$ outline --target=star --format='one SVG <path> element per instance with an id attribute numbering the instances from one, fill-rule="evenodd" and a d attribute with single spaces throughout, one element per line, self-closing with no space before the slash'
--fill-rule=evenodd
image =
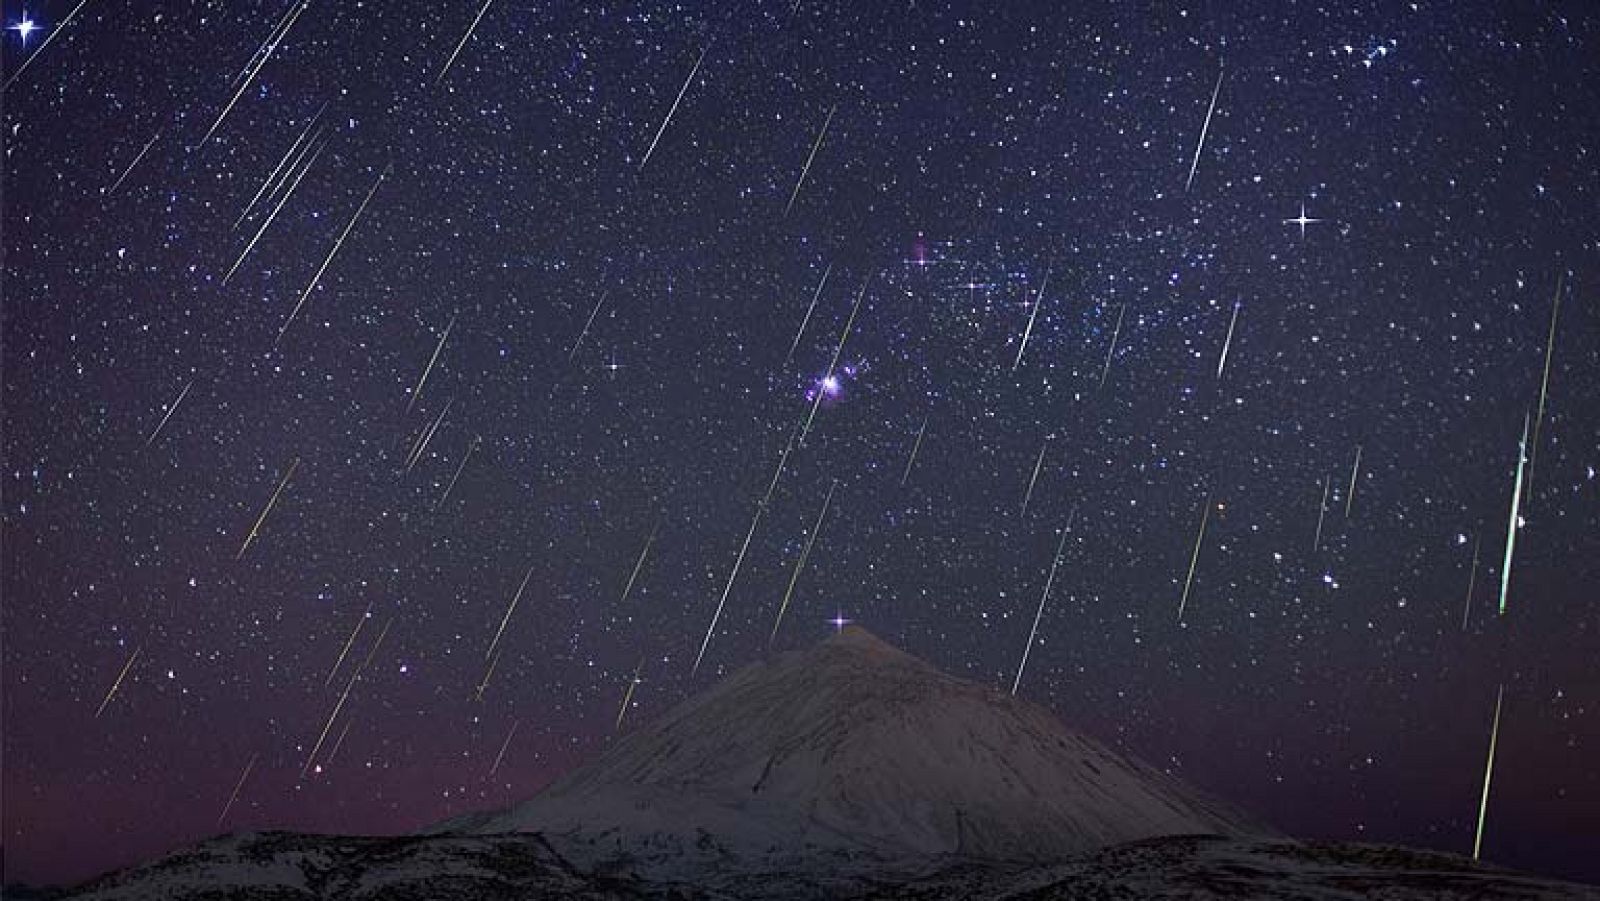
<path id="1" fill-rule="evenodd" d="M 1306 210 L 1304 202 L 1302 202 L 1299 216 L 1294 218 L 1289 218 L 1282 220 L 1286 224 L 1296 224 L 1300 226 L 1302 240 L 1304 239 L 1306 224 L 1324 221 L 1318 218 L 1308 218 L 1306 214 Z"/>
<path id="2" fill-rule="evenodd" d="M 853 620 L 843 617 L 841 612 L 836 612 L 836 616 L 826 621 L 834 626 L 837 632 L 841 631 L 845 625 L 851 624 Z"/>
<path id="3" fill-rule="evenodd" d="M 21 43 L 25 46 L 29 37 L 38 27 L 31 18 L 30 19 L 25 12 L 22 18 L 15 24 L 8 27 L 18 33 Z"/>

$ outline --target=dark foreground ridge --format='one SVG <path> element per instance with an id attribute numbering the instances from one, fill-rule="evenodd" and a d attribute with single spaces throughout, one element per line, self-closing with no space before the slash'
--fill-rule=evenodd
<path id="1" fill-rule="evenodd" d="M 264 833 L 222 837 L 146 865 L 101 877 L 67 896 L 86 899 L 622 899 L 849 899 L 1256 898 L 1265 899 L 1600 898 L 1592 888 L 1519 875 L 1450 855 L 1368 845 L 1293 842 L 1223 803 L 1067 727 L 1047 710 L 991 687 L 953 678 L 854 627 L 810 648 L 754 664 L 678 705 L 523 803 L 441 823 L 425 835 L 383 838 Z"/>

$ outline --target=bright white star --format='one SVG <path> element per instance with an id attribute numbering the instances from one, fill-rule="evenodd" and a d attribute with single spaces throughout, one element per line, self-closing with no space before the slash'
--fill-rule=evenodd
<path id="1" fill-rule="evenodd" d="M 1283 219 L 1284 224 L 1296 224 L 1300 227 L 1302 240 L 1305 236 L 1305 229 L 1307 224 L 1322 222 L 1323 220 L 1316 218 L 1307 218 L 1305 205 L 1302 201 L 1299 217 Z"/>
<path id="2" fill-rule="evenodd" d="M 9 27 L 13 30 L 17 32 L 23 45 L 26 45 L 28 38 L 37 28 L 36 24 L 24 13 L 23 17 L 15 24 Z"/>

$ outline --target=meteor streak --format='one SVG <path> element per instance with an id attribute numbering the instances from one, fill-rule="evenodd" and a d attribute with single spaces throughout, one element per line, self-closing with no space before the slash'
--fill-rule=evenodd
<path id="1" fill-rule="evenodd" d="M 795 201 L 808 173 L 814 159 L 825 137 L 830 123 L 836 109 L 836 105 L 831 107 L 810 152 L 783 214 L 787 216 Z"/>
<path id="2" fill-rule="evenodd" d="M 709 48 L 709 45 L 702 49 L 691 71 L 680 89 L 675 100 L 661 124 L 640 164 L 640 171 L 644 169 L 664 132 L 678 108 L 685 94 L 693 80 Z"/>
<path id="3" fill-rule="evenodd" d="M 325 680 L 325 687 L 330 684 L 347 655 L 367 619 L 370 615 L 372 606 L 370 602 L 367 609 L 358 620 L 356 625 L 343 647 L 333 667 Z"/>
<path id="4" fill-rule="evenodd" d="M 1021 509 L 1021 515 L 1025 517 L 1036 482 L 1041 470 L 1043 461 L 1048 445 L 1048 436 L 1042 445 L 1025 494 Z"/>
<path id="5" fill-rule="evenodd" d="M 1219 73 L 1203 124 L 1202 130 L 1199 137 L 1186 184 L 1186 194 L 1191 187 L 1213 115 L 1225 72 L 1225 67 L 1219 68 Z"/>
<path id="6" fill-rule="evenodd" d="M 428 445 L 453 404 L 453 397 L 445 406 L 430 427 L 420 434 L 417 442 L 408 458 L 406 470 L 410 471 L 420 459 L 425 452 Z"/>
<path id="7" fill-rule="evenodd" d="M 1223 373 L 1239 313 L 1241 304 L 1236 301 L 1220 357 L 1217 372 L 1217 379 L 1221 378 Z"/>
<path id="8" fill-rule="evenodd" d="M 763 506 L 768 503 L 780 479 L 786 464 L 787 458 L 792 451 L 796 438 L 792 434 L 781 455 L 773 476 L 761 502 Z"/>
<path id="9" fill-rule="evenodd" d="M 1495 758 L 1503 698 L 1503 684 L 1498 687 L 1492 730 L 1482 789 L 1473 849 L 1473 860 L 1479 859 L 1487 806 Z"/>
<path id="10" fill-rule="evenodd" d="M 289 318 L 281 327 L 274 341 L 274 347 L 296 317 L 331 262 L 361 217 L 373 196 L 394 166 L 390 164 L 385 166 L 338 238 L 314 276 L 305 288 Z"/>
<path id="11" fill-rule="evenodd" d="M 1320 549 L 1320 536 L 1322 531 L 1324 519 L 1327 508 L 1327 503 L 1331 486 L 1331 475 L 1327 475 L 1325 479 L 1324 491 L 1319 506 L 1319 513 L 1316 531 L 1314 536 L 1313 549 L 1314 552 Z"/>
<path id="12" fill-rule="evenodd" d="M 1476 570 L 1478 566 L 1481 537 L 1481 533 L 1475 536 L 1473 553 L 1462 623 L 1463 630 L 1467 629 L 1470 614 L 1475 584 Z"/>
<path id="13" fill-rule="evenodd" d="M 864 280 L 841 335 L 823 381 L 825 383 L 832 378 L 858 312 L 871 277 L 870 273 Z M 825 392 L 819 388 L 815 393 L 812 407 L 800 435 L 801 443 L 807 436 L 810 428 Z"/>
<path id="14" fill-rule="evenodd" d="M 481 702 L 483 694 L 489 682 L 502 654 L 496 653 L 490 662 L 482 679 L 476 689 L 474 697 L 475 701 Z"/>
<path id="15" fill-rule="evenodd" d="M 251 83 L 270 59 L 272 55 L 303 13 L 310 0 L 298 0 L 285 25 L 281 19 L 264 46 L 265 52 L 258 51 L 259 61 L 251 68 L 233 96 L 207 131 L 197 147 L 203 147 L 229 114 Z"/>
<path id="16" fill-rule="evenodd" d="M 291 478 L 299 464 L 299 458 L 295 457 L 292 461 L 290 466 L 243 542 L 239 551 L 236 555 L 236 560 L 241 559 L 244 554 L 257 535 L 266 518 L 277 501 L 280 494 Z"/>
<path id="17" fill-rule="evenodd" d="M 97 719 L 104 710 L 118 690 L 125 677 L 142 651 L 142 647 L 136 647 L 105 696 L 95 715 Z"/>
<path id="18" fill-rule="evenodd" d="M 569 352 L 569 362 L 573 359 L 589 329 L 608 296 L 608 292 L 603 292 L 586 323 Z"/>
<path id="19" fill-rule="evenodd" d="M 145 447 L 149 447 L 160 433 L 177 408 L 182 402 L 193 385 L 192 379 L 182 390 L 176 399 L 169 405 L 165 414 L 155 429 L 147 439 Z"/>
<path id="20" fill-rule="evenodd" d="M 469 444 L 465 453 L 458 467 L 447 486 L 446 490 L 434 507 L 434 512 L 437 512 L 448 498 L 472 454 L 481 441 L 481 436 L 475 436 Z"/>
<path id="21" fill-rule="evenodd" d="M 285 172 L 284 180 L 287 180 L 287 173 L 295 171 L 295 164 L 290 164 L 287 170 L 283 169 L 293 155 L 297 162 L 311 145 L 307 142 L 304 149 L 302 145 L 320 118 L 327 105 L 325 101 L 322 106 L 306 125 L 296 140 L 286 152 L 242 212 L 233 225 L 236 230 L 271 186 L 272 192 L 269 198 L 276 193 L 277 187 L 283 183 L 278 180 L 279 171 Z"/>
<path id="22" fill-rule="evenodd" d="M 491 778 L 499 767 L 521 721 L 514 721 L 502 746 L 488 774 Z"/>
<path id="23" fill-rule="evenodd" d="M 242 773 L 240 778 L 217 820 L 217 826 L 221 826 L 231 808 L 235 802 L 257 759 L 257 755 L 252 755 Z"/>
<path id="24" fill-rule="evenodd" d="M 1127 304 L 1123 304 L 1119 312 L 1111 341 L 1102 370 L 1099 386 L 1103 387 L 1106 380 L 1120 333 L 1120 329 Z"/>
<path id="25" fill-rule="evenodd" d="M 832 264 L 829 263 L 815 291 L 807 312 L 793 340 L 783 365 L 786 368 L 791 360 L 799 342 L 811 318 L 818 301 L 831 272 Z"/>
<path id="26" fill-rule="evenodd" d="M 436 77 L 435 84 L 441 81 L 461 51 L 465 44 L 471 37 L 483 16 L 494 0 L 487 0 L 480 9 L 466 32 L 455 47 L 452 53 Z"/>
<path id="27" fill-rule="evenodd" d="M 432 355 L 412 393 L 411 398 L 407 406 L 408 412 L 412 409 L 425 383 L 436 363 L 448 338 L 456 320 L 456 315 L 453 315 L 441 336 Z"/>
<path id="28" fill-rule="evenodd" d="M 758 504 L 751 525 L 742 545 L 719 601 L 715 612 L 701 645 L 690 675 L 697 673 L 698 669 L 740 568 L 749 544 L 766 508 L 765 504 Z"/>
<path id="29" fill-rule="evenodd" d="M 1533 426 L 1533 439 L 1528 451 L 1528 473 L 1527 478 L 1530 502 L 1532 499 L 1532 482 L 1539 443 L 1540 427 L 1543 420 L 1553 352 L 1553 347 L 1562 291 L 1562 279 L 1565 273 L 1559 273 L 1547 342 L 1547 346 L 1538 407 Z"/>
<path id="30" fill-rule="evenodd" d="M 1191 562 L 1185 582 L 1177 618 L 1181 624 L 1186 604 L 1190 591 L 1208 519 L 1210 506 L 1209 501 L 1209 492 L 1207 492 L 1203 507 L 1203 514 L 1192 555 Z"/>
<path id="31" fill-rule="evenodd" d="M 632 570 L 618 604 L 625 603 L 630 594 L 635 582 L 641 571 L 659 529 L 660 521 L 658 519 L 647 539 Z"/>
<path id="32" fill-rule="evenodd" d="M 1067 529 L 1063 529 L 1062 536 L 1053 560 L 1030 633 L 1014 682 L 1011 694 L 1016 695 L 1033 644 L 1035 640 L 1038 627 L 1051 588 L 1070 528 L 1070 523 Z"/>
<path id="33" fill-rule="evenodd" d="M 1035 302 L 1026 326 L 1013 367 L 1014 372 L 1019 368 L 1039 309 L 1042 305 L 1043 296 L 1050 273 L 1048 269 L 1036 295 Z"/>
<path id="34" fill-rule="evenodd" d="M 144 157 L 149 150 L 159 138 L 162 130 L 158 129 L 155 135 L 145 144 L 143 148 L 110 187 L 105 191 L 108 196 L 115 193 L 118 188 L 132 171 Z"/>
<path id="35" fill-rule="evenodd" d="M 1524 471 L 1524 466 L 1527 460 L 1527 445 L 1529 421 L 1525 414 L 1525 425 L 1519 444 L 1519 454 L 1508 526 L 1508 531 L 1502 568 L 1499 604 L 1499 613 L 1503 616 L 1506 610 L 1508 589 L 1511 572 L 1515 539 L 1520 517 L 1519 513 Z"/>
<path id="36" fill-rule="evenodd" d="M 1346 517 L 1350 517 L 1357 481 L 1362 451 L 1362 446 L 1358 444 L 1353 464 L 1349 487 L 1347 492 Z"/>
<path id="37" fill-rule="evenodd" d="M 392 623 L 392 618 L 386 622 L 365 658 L 352 674 L 336 705 L 330 713 L 321 732 L 300 773 L 302 779 L 309 771 L 334 722 L 364 670 L 373 658 L 381 645 Z"/>
<path id="38" fill-rule="evenodd" d="M 905 485 L 913 467 L 920 448 L 928 421 L 928 417 L 925 416 L 916 438 L 909 458 L 900 483 L 902 487 Z"/>
<path id="39" fill-rule="evenodd" d="M 288 188 L 259 227 L 253 236 L 222 280 L 222 284 L 226 285 L 264 233 L 270 226 L 278 213 L 292 196 L 301 181 L 314 165 L 315 161 L 326 146 L 325 142 L 317 147 Z M 300 162 L 298 157 L 290 170 Z M 308 142 L 307 149 L 311 146 Z"/>
<path id="40" fill-rule="evenodd" d="M 532 575 L 534 567 L 530 566 L 527 572 L 511 602 L 499 628 L 485 655 L 486 660 L 492 656 L 499 641 Z"/>
<path id="41" fill-rule="evenodd" d="M 323 765 L 325 769 L 330 766 L 349 731 L 353 718 L 346 720 L 342 728 L 340 733 L 326 758 Z"/>
<path id="42" fill-rule="evenodd" d="M 624 717 L 636 688 L 640 681 L 640 673 L 642 669 L 643 658 L 641 658 L 629 683 L 620 707 L 615 723 L 615 729 L 619 731 Z"/>
<path id="43" fill-rule="evenodd" d="M 837 484 L 836 479 L 830 486 L 823 505 L 800 557 L 791 576 L 769 639 L 769 645 L 774 640 L 801 573 L 807 561 L 813 545 L 822 526 Z"/>

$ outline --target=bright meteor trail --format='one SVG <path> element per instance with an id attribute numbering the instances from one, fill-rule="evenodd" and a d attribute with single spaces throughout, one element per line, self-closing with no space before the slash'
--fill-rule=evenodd
<path id="1" fill-rule="evenodd" d="M 1218 97 L 1225 73 L 1225 66 L 1219 72 L 1197 144 L 1186 183 L 1186 194 L 1191 187 L 1205 142 L 1211 120 L 1215 110 Z"/>
<path id="2" fill-rule="evenodd" d="M 1047 579 L 1025 649 L 1016 674 L 1011 692 L 1012 696 L 1017 693 L 1028 660 L 1029 654 L 1036 638 L 1037 631 L 1061 557 L 1065 542 L 1070 530 L 1070 526 L 1063 530 Z"/>
<path id="3" fill-rule="evenodd" d="M 1473 860 L 1479 860 L 1487 806 L 1494 766 L 1503 698 L 1503 684 L 1498 688 L 1490 742 L 1482 787 L 1473 850 Z"/>
<path id="4" fill-rule="evenodd" d="M 1506 611 L 1515 540 L 1520 518 L 1520 503 L 1523 483 L 1524 467 L 1527 460 L 1527 447 L 1529 420 L 1526 414 L 1524 428 L 1519 444 L 1519 453 L 1510 512 L 1504 558 L 1501 570 L 1501 581 L 1499 605 L 1499 613 L 1503 616 Z"/>
<path id="5" fill-rule="evenodd" d="M 297 468 L 300 461 L 296 456 L 256 521 L 245 538 L 235 559 L 241 559 L 248 548 L 256 537 L 260 528 L 277 501 L 280 495 Z"/>
<path id="6" fill-rule="evenodd" d="M 1034 324 L 1039 309 L 1042 305 L 1043 298 L 1050 274 L 1048 270 L 1042 280 L 1022 338 L 1019 347 L 1018 353 L 1013 366 L 1013 373 L 1020 367 Z"/>
<path id="7" fill-rule="evenodd" d="M 765 504 L 758 504 L 748 532 L 743 542 L 704 638 L 691 671 L 691 676 L 697 672 L 735 580 L 755 531 L 766 508 Z"/>
<path id="8" fill-rule="evenodd" d="M 774 640 L 801 573 L 804 568 L 815 541 L 821 529 L 838 482 L 834 481 L 830 486 L 819 514 L 789 581 L 769 638 L 769 644 Z"/>
<path id="9" fill-rule="evenodd" d="M 1181 624 L 1197 563 L 1208 519 L 1210 506 L 1208 491 L 1203 504 L 1203 514 L 1202 519 L 1192 553 L 1191 562 L 1185 582 L 1178 612 L 1178 620 Z"/>
<path id="10" fill-rule="evenodd" d="M 685 94 L 699 69 L 710 45 L 702 49 L 688 76 L 685 80 L 672 105 L 662 122 L 640 164 L 640 170 L 642 171 L 653 153 L 661 137 L 677 110 Z"/>
<path id="11" fill-rule="evenodd" d="M 815 141 L 785 208 L 784 215 L 787 216 L 794 203 L 805 180 L 814 159 L 826 135 L 830 123 L 837 106 L 830 108 L 823 125 Z"/>

